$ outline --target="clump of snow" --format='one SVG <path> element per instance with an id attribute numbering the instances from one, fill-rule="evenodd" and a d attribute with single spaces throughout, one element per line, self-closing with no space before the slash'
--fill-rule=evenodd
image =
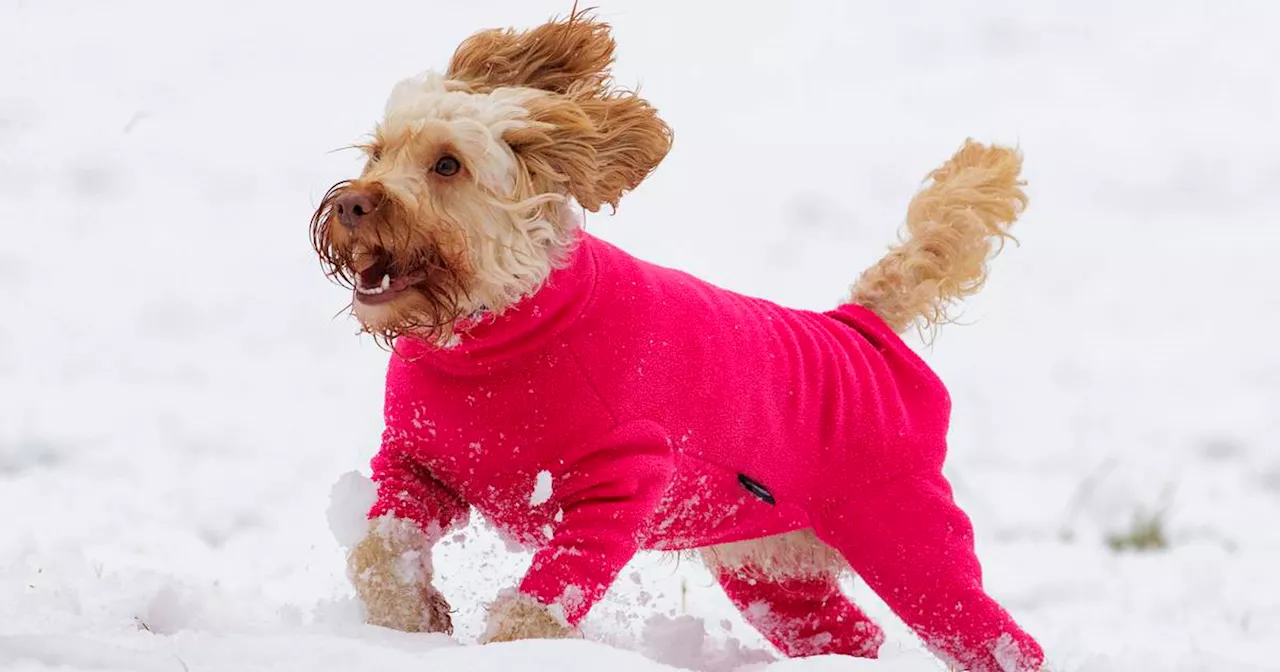
<path id="1" fill-rule="evenodd" d="M 157 592 L 148 605 L 144 613 L 138 617 L 139 627 L 157 634 L 172 634 L 189 627 L 195 620 L 194 616 L 199 607 L 189 596 L 181 593 L 173 585 L 164 585 Z"/>
<path id="2" fill-rule="evenodd" d="M 318 601 L 311 610 L 311 617 L 316 625 L 338 627 L 359 625 L 364 623 L 366 611 L 364 605 L 357 596 L 344 596 L 336 598 L 326 599 Z"/>
<path id="3" fill-rule="evenodd" d="M 691 616 L 682 616 L 674 618 L 659 614 L 648 619 L 645 624 L 644 635 L 645 654 L 658 662 L 687 669 L 696 665 L 700 660 L 708 636 L 702 621 Z"/>
<path id="4" fill-rule="evenodd" d="M 170 635 L 183 631 L 200 630 L 222 632 L 241 626 L 248 617 L 239 606 L 229 601 L 227 595 L 215 585 L 195 584 L 171 580 L 153 584 L 143 578 L 140 583 L 151 584 L 150 588 L 154 591 L 141 609 L 133 614 L 133 619 L 138 629 L 160 635 Z M 286 609 L 277 609 L 275 616 L 283 622 Z"/>
<path id="5" fill-rule="evenodd" d="M 417 550 L 404 551 L 396 560 L 395 567 L 396 578 L 404 585 L 420 585 L 425 583 L 428 566 L 424 561 L 429 555 Z"/>
<path id="6" fill-rule="evenodd" d="M 552 495 L 552 476 L 550 472 L 546 470 L 542 470 L 537 473 L 535 481 L 535 485 L 530 497 L 530 506 L 538 506 L 549 501 Z"/>
<path id="7" fill-rule="evenodd" d="M 367 514 L 377 499 L 376 483 L 355 470 L 344 474 L 335 482 L 331 489 L 327 516 L 330 530 L 338 543 L 347 548 L 352 548 L 364 539 L 368 529 Z"/>
<path id="8" fill-rule="evenodd" d="M 567 624 L 567 620 L 564 616 L 565 609 L 579 610 L 583 605 L 585 598 L 582 588 L 576 585 L 567 585 L 563 591 L 557 604 L 552 605 L 552 610 L 559 614 L 558 618 L 563 622 Z"/>
<path id="9" fill-rule="evenodd" d="M 369 533 L 387 541 L 390 547 L 396 549 L 404 549 L 396 559 L 393 569 L 397 581 L 406 585 L 417 585 L 425 582 L 432 572 L 432 540 L 440 538 L 438 526 L 433 525 L 426 532 L 414 521 L 397 517 L 389 513 L 381 516 L 374 520 Z"/>
<path id="10" fill-rule="evenodd" d="M 645 655 L 654 660 L 677 668 L 697 670 L 704 672 L 728 672 L 742 669 L 746 665 L 770 663 L 776 658 L 767 651 L 744 647 L 736 637 L 728 636 L 710 638 L 703 620 L 689 615 L 674 617 L 658 614 L 645 620 L 642 636 L 641 648 Z"/>
<path id="11" fill-rule="evenodd" d="M 1004 670 L 1013 671 L 1028 669 L 1028 664 L 1025 656 L 1016 642 L 1010 634 L 1004 632 L 992 645 L 992 652 L 996 661 Z"/>

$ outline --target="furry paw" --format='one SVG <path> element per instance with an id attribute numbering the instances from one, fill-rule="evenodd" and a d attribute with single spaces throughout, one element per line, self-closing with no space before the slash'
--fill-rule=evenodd
<path id="1" fill-rule="evenodd" d="M 387 517 L 373 521 L 366 537 L 350 551 L 348 558 L 348 574 L 366 610 L 366 621 L 371 624 L 408 632 L 438 632 L 453 634 L 449 605 L 443 595 L 431 585 L 431 571 L 429 561 L 429 545 L 425 536 L 409 522 Z"/>
<path id="2" fill-rule="evenodd" d="M 558 639 L 578 637 L 579 633 L 564 620 L 563 616 L 555 612 L 555 608 L 544 605 L 529 596 L 513 591 L 503 593 L 489 608 L 488 621 L 485 633 L 480 637 L 480 642 L 485 644 L 529 639 Z"/>

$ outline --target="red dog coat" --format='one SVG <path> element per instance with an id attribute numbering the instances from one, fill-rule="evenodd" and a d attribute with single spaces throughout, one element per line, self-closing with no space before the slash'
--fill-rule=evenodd
<path id="1" fill-rule="evenodd" d="M 539 549 L 519 589 L 546 604 L 560 606 L 570 624 L 580 621 L 638 549 L 689 549 L 809 528 L 846 558 L 850 565 L 933 650 L 970 670 L 1035 670 L 1043 662 L 1041 648 L 983 590 L 970 521 L 955 504 L 941 472 L 951 405 L 941 381 L 875 314 L 854 304 L 823 313 L 789 309 L 712 286 L 684 273 L 649 264 L 584 233 L 566 266 L 553 272 L 545 287 L 509 310 L 474 326 L 457 346 L 441 350 L 409 337 L 398 338 L 388 373 L 384 443 L 372 466 L 380 497 L 369 516 L 388 514 L 414 520 L 435 536 L 464 519 L 472 505 L 516 541 Z M 748 619 L 788 655 L 831 653 L 874 655 L 883 634 L 830 581 L 799 578 L 745 581 L 723 571 L 720 582 Z"/>

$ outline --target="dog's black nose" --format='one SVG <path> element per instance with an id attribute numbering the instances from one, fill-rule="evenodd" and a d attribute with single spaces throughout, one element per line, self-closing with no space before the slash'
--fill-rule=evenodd
<path id="1" fill-rule="evenodd" d="M 370 214 L 378 207 L 379 200 L 375 195 L 359 189 L 352 189 L 338 197 L 333 204 L 333 208 L 341 224 L 350 229 L 354 229 Z"/>

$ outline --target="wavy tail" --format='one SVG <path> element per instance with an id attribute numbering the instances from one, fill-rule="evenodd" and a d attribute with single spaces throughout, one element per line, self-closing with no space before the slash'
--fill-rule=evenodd
<path id="1" fill-rule="evenodd" d="M 929 183 L 916 194 L 908 208 L 905 237 L 876 264 L 864 272 L 852 288 L 850 300 L 874 311 L 899 334 L 915 324 L 931 336 L 939 326 L 953 321 L 956 302 L 979 291 L 987 278 L 987 261 L 1014 237 L 1007 231 L 1028 203 L 1019 176 L 1023 159 L 1017 150 L 967 141 L 951 159 L 928 176 Z"/>

